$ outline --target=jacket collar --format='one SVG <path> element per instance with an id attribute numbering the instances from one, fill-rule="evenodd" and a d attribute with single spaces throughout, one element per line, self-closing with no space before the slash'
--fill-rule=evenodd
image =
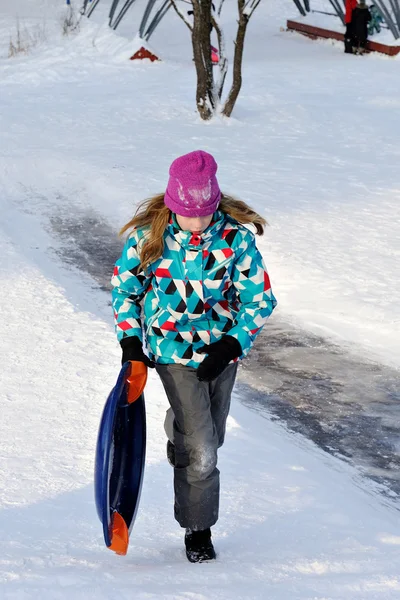
<path id="1" fill-rule="evenodd" d="M 220 211 L 216 211 L 210 224 L 206 230 L 201 234 L 197 236 L 188 231 L 183 231 L 178 225 L 175 214 L 172 212 L 171 219 L 166 230 L 182 247 L 195 250 L 201 248 L 206 244 L 210 242 L 220 229 L 225 225 L 226 219 L 226 215 Z"/>

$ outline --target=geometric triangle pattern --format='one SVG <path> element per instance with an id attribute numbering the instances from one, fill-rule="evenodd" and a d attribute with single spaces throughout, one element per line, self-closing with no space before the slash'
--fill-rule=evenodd
<path id="1" fill-rule="evenodd" d="M 249 229 L 222 212 L 217 210 L 209 227 L 199 236 L 180 229 L 173 214 L 165 232 L 163 256 L 156 260 L 145 273 L 140 267 L 140 249 L 146 234 L 144 229 L 135 229 L 130 235 L 116 264 L 111 282 L 113 287 L 112 302 L 118 340 L 135 335 L 143 339 L 142 328 L 145 333 L 147 349 L 151 358 L 161 364 L 178 363 L 197 368 L 205 356 L 196 352 L 202 345 L 215 342 L 228 332 L 240 342 L 244 358 L 276 305 L 276 301 L 271 289 L 270 280 L 261 255 L 256 246 L 255 236 Z"/>

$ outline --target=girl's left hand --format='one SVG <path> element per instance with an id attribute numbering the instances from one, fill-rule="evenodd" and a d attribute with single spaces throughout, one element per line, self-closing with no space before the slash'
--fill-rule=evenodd
<path id="1" fill-rule="evenodd" d="M 197 369 L 196 375 L 199 381 L 211 381 L 219 376 L 232 360 L 242 355 L 242 348 L 237 339 L 228 335 L 226 335 L 213 344 L 203 346 L 196 351 L 198 353 L 205 353 L 208 355 L 203 361 Z"/>

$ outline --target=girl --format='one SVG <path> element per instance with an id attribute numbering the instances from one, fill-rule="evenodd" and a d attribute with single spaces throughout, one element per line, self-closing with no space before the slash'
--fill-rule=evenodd
<path id="1" fill-rule="evenodd" d="M 210 528 L 218 520 L 219 498 L 219 471 L 217 467 L 217 450 L 223 443 L 232 390 L 237 370 L 237 360 L 246 356 L 276 304 L 262 258 L 255 244 L 255 235 L 243 224 L 254 224 L 258 235 L 262 235 L 266 221 L 246 204 L 221 193 L 216 177 L 217 165 L 213 157 L 204 151 L 195 151 L 178 158 L 171 164 L 166 192 L 145 201 L 138 209 L 132 220 L 123 227 L 120 233 L 130 232 L 121 257 L 116 264 L 112 281 L 116 332 L 122 348 L 122 363 L 129 360 L 141 361 L 149 367 L 155 367 L 160 377 L 170 404 L 165 420 L 168 459 L 174 468 L 175 518 L 185 530 L 185 545 L 188 561 L 197 562 L 216 558 Z M 143 342 L 148 355 L 143 352 Z"/>

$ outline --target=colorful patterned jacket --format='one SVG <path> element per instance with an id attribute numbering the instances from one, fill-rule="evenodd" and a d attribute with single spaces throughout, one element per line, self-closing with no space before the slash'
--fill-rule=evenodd
<path id="1" fill-rule="evenodd" d="M 121 257 L 116 263 L 112 280 L 112 296 L 117 336 L 119 340 L 127 336 L 137 336 L 142 339 L 142 316 L 150 358 L 161 364 L 178 363 L 197 368 L 206 355 L 195 353 L 199 347 L 216 341 L 228 332 L 240 342 L 244 358 L 276 305 L 262 257 L 255 245 L 255 235 L 226 214 L 217 210 L 209 227 L 199 236 L 180 229 L 173 216 L 165 231 L 163 257 L 154 262 L 145 273 L 139 266 L 139 250 L 146 234 L 146 229 L 137 229 L 132 232 L 125 245 Z"/>

